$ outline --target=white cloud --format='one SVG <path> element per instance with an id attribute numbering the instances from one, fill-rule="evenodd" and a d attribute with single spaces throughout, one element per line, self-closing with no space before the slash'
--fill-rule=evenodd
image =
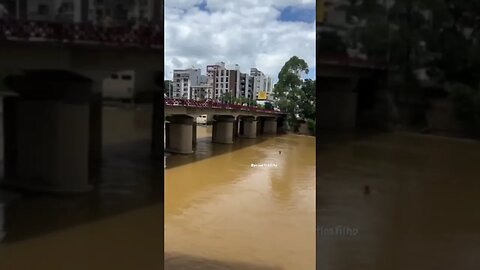
<path id="1" fill-rule="evenodd" d="M 205 73 L 206 65 L 222 61 L 228 65 L 239 64 L 242 72 L 249 72 L 251 67 L 256 67 L 277 80 L 278 73 L 285 62 L 291 57 L 295 55 L 305 60 L 311 69 L 315 67 L 315 23 L 311 23 L 279 21 L 280 12 L 279 7 L 294 6 L 310 7 L 314 8 L 315 0 L 257 0 L 207 0 L 206 5 L 210 12 L 203 11 L 196 7 L 201 1 L 187 1 L 166 1 L 165 10 L 165 78 L 170 80 L 174 69 L 188 68 L 193 66 L 202 68 L 202 73 Z"/>

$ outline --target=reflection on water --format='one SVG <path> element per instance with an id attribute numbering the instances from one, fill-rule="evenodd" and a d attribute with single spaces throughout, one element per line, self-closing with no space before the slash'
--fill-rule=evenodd
<path id="1" fill-rule="evenodd" d="M 480 191 L 480 142 L 401 133 L 370 136 L 326 136 L 319 148 L 318 161 L 319 167 L 317 212 L 319 229 L 326 233 L 318 234 L 317 259 L 318 269 L 366 269 L 370 270 L 397 269 L 480 269 L 478 257 L 480 253 L 480 215 L 477 208 Z M 325 229 L 340 227 L 359 230 L 357 235 L 342 235 Z M 371 194 L 364 194 L 364 185 L 370 185 Z"/>
<path id="2" fill-rule="evenodd" d="M 193 156 L 173 155 L 168 157 L 165 175 L 165 263 L 166 269 L 310 269 L 315 269 L 315 138 L 291 135 L 278 137 L 265 137 L 254 140 L 241 138 L 232 145 L 210 144 L 211 127 L 198 127 L 197 132 L 199 138 L 196 152 Z M 252 168 L 251 164 L 273 164 L 278 167 L 260 167 Z"/>

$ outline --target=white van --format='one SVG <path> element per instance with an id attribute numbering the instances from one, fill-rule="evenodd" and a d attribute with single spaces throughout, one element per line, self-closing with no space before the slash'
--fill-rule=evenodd
<path id="1" fill-rule="evenodd" d="M 203 115 L 201 115 L 196 118 L 197 125 L 198 124 L 202 124 L 206 125 L 207 123 L 207 115 L 205 114 Z"/>

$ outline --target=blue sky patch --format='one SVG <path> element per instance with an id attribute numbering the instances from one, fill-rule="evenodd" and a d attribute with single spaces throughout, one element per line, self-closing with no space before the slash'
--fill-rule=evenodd
<path id="1" fill-rule="evenodd" d="M 306 78 L 314 80 L 316 80 L 316 68 L 309 67 L 311 68 L 309 68 L 309 72 L 306 76 Z"/>
<path id="2" fill-rule="evenodd" d="M 209 12 L 208 7 L 207 9 L 207 4 L 206 0 L 203 1 L 199 4 L 195 6 L 197 7 L 201 10 L 204 11 Z"/>
<path id="3" fill-rule="evenodd" d="M 312 23 L 315 21 L 316 17 L 315 9 L 313 8 L 304 8 L 292 7 L 288 7 L 281 10 L 281 14 L 279 18 L 280 21 L 301 22 Z"/>

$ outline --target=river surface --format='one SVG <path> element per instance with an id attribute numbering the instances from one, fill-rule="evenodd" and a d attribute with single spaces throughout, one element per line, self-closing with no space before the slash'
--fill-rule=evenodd
<path id="1" fill-rule="evenodd" d="M 168 155 L 166 170 L 163 161 L 150 159 L 151 112 L 149 108 L 138 109 L 104 108 L 104 159 L 96 192 L 78 196 L 54 196 L 47 194 L 32 194 L 4 189 L 0 189 L 0 269 L 16 270 L 161 269 L 163 263 L 161 249 L 165 248 L 165 269 L 309 270 L 315 268 L 315 254 L 317 269 L 414 270 L 480 269 L 480 213 L 478 209 L 480 194 L 480 142 L 402 133 L 366 135 L 338 134 L 322 134 L 317 146 L 313 137 L 289 135 L 274 137 L 263 136 L 253 140 L 241 139 L 230 145 L 210 144 L 210 127 L 197 127 L 198 143 L 195 155 Z M 269 167 L 252 167 L 252 165 L 277 165 Z M 163 187 L 165 191 L 164 205 L 161 200 Z M 370 192 L 365 195 L 365 186 L 369 186 Z"/>
<path id="2" fill-rule="evenodd" d="M 165 177 L 165 257 L 166 269 L 288 269 L 315 269 L 315 137 L 288 135 L 277 137 L 265 137 L 257 139 L 240 139 L 233 145 L 212 145 L 210 141 L 211 127 L 197 127 L 198 142 L 195 157 L 175 156 L 168 156 Z M 184 159 L 196 160 L 187 164 Z M 257 165 L 264 165 L 267 167 L 251 167 Z"/>
<path id="3" fill-rule="evenodd" d="M 83 270 L 112 269 L 121 270 L 144 269 L 162 269 L 163 228 L 163 206 L 162 202 L 163 182 L 163 160 L 152 160 L 150 156 L 151 110 L 148 106 L 134 110 L 126 108 L 105 107 L 103 111 L 103 162 L 96 190 L 90 193 L 73 196 L 60 196 L 48 194 L 20 192 L 8 189 L 0 189 L 0 269 L 4 270 Z"/>
<path id="4" fill-rule="evenodd" d="M 338 135 L 321 137 L 318 153 L 317 234 L 317 269 L 396 270 L 458 269 L 467 270 L 480 269 L 480 214 L 478 210 L 480 194 L 480 142 L 404 133 L 366 136 Z M 365 185 L 370 186 L 370 193 L 365 195 Z"/>

